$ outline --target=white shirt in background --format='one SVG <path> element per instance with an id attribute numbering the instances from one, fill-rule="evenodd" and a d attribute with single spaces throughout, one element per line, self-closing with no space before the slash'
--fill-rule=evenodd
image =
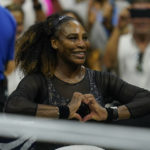
<path id="1" fill-rule="evenodd" d="M 131 33 L 129 34 L 127 34 L 120 37 L 118 48 L 118 60 L 120 77 L 127 82 L 140 87 L 150 90 L 150 44 L 147 46 L 144 53 L 142 66 L 143 70 L 142 72 L 138 71 L 136 68 L 138 61 L 139 49 L 134 40 Z"/>

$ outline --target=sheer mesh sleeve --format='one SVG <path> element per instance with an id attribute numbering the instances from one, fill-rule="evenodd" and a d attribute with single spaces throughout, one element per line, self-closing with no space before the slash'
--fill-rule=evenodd
<path id="1" fill-rule="evenodd" d="M 105 72 L 99 73 L 101 72 L 97 72 L 96 78 L 97 82 L 97 86 L 103 91 L 103 94 L 108 96 L 112 97 L 113 100 L 116 100 L 123 104 L 127 106 L 133 118 L 139 117 L 147 114 L 150 113 L 150 92 L 144 89 L 137 87 L 126 82 L 125 82 L 114 75 Z"/>
<path id="2" fill-rule="evenodd" d="M 32 74 L 24 78 L 19 84 L 17 88 L 9 97 L 5 107 L 5 112 L 9 113 L 13 113 L 29 115 L 35 115 L 37 106 L 37 103 L 40 103 L 40 97 L 42 97 L 43 93 L 41 92 L 45 90 L 44 89 L 42 81 L 40 78 L 40 75 L 36 74 Z"/>

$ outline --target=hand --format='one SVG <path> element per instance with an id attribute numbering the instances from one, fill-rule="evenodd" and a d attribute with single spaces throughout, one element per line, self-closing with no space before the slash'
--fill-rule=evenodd
<path id="1" fill-rule="evenodd" d="M 77 113 L 77 109 L 78 110 L 80 106 L 82 101 L 85 99 L 84 95 L 78 92 L 74 92 L 73 96 L 70 103 L 69 102 L 68 106 L 70 110 L 69 120 L 70 119 L 71 119 L 75 118 L 81 121 L 82 121 L 82 117 Z"/>
<path id="2" fill-rule="evenodd" d="M 98 104 L 96 100 L 92 94 L 85 94 L 84 97 L 83 101 L 86 105 L 87 103 L 90 109 L 90 113 L 83 118 L 82 121 L 84 121 L 84 122 L 92 119 L 98 121 L 106 120 L 107 118 L 107 113 L 106 109 L 102 107 L 102 106 Z"/>
<path id="3" fill-rule="evenodd" d="M 128 9 L 126 8 L 127 9 L 123 9 L 120 14 L 119 17 L 118 23 L 118 27 L 122 33 L 123 34 L 127 33 L 129 29 L 128 30 L 128 25 L 130 21 L 129 22 L 130 18 L 129 20 L 130 16 Z"/>

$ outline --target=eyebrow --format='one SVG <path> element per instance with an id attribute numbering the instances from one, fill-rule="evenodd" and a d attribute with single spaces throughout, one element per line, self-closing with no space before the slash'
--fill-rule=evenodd
<path id="1" fill-rule="evenodd" d="M 77 35 L 78 35 L 78 33 L 71 33 L 66 36 Z M 85 31 L 82 35 L 88 35 Z"/>

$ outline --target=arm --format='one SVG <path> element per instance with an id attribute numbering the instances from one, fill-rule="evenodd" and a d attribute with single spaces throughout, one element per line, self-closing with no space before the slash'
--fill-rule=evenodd
<path id="1" fill-rule="evenodd" d="M 59 108 L 55 106 L 44 105 L 42 104 L 38 104 L 36 114 L 37 117 L 41 117 L 54 118 L 59 118 Z"/>
<path id="2" fill-rule="evenodd" d="M 118 27 L 116 27 L 112 33 L 111 37 L 110 37 L 106 46 L 106 48 L 103 60 L 104 65 L 108 70 L 115 69 L 116 69 L 117 65 L 117 57 L 118 43 L 120 36 L 120 31 Z"/>
<path id="3" fill-rule="evenodd" d="M 71 102 L 68 104 L 69 112 L 69 114 L 68 119 L 72 119 L 75 118 L 81 121 L 82 120 L 81 116 L 77 113 L 76 113 L 80 106 L 82 101 L 83 101 L 84 97 L 81 93 L 77 92 L 74 92 Z M 36 113 L 36 116 L 41 117 L 55 118 L 59 118 L 60 113 L 59 111 L 59 107 L 55 106 L 52 106 L 39 104 L 38 105 Z"/>
<path id="4" fill-rule="evenodd" d="M 125 9 L 120 13 L 119 20 L 117 27 L 115 28 L 114 29 L 110 37 L 106 46 L 105 55 L 104 53 L 104 58 L 103 62 L 106 68 L 110 70 L 112 69 L 116 69 L 117 65 L 117 60 L 118 44 L 120 36 L 129 32 L 128 26 L 129 22 L 129 13 L 127 8 Z"/>
<path id="5" fill-rule="evenodd" d="M 40 75 L 32 74 L 31 74 L 22 79 L 17 88 L 8 98 L 5 108 L 5 112 L 12 113 L 28 115 L 35 115 L 35 114 L 37 107 L 37 103 L 40 102 L 41 97 L 45 98 L 45 93 L 43 94 L 42 90 L 39 89 L 41 88 L 39 87 L 43 88 L 43 91 L 45 91 L 44 80 L 43 81 L 41 77 L 40 79 Z M 38 91 L 42 91 L 40 92 Z"/>
<path id="6" fill-rule="evenodd" d="M 42 7 L 39 1 L 37 0 L 32 0 L 33 2 L 33 6 L 35 11 L 36 17 L 36 22 L 40 22 L 45 20 L 46 18 L 46 16 L 42 9 Z"/>
<path id="7" fill-rule="evenodd" d="M 20 83 L 17 88 L 8 99 L 8 101 L 5 107 L 5 112 L 10 113 L 20 114 L 37 116 L 38 117 L 58 118 L 59 118 L 59 107 L 55 106 L 42 104 L 44 99 L 47 98 L 47 89 L 46 83 L 42 75 L 39 75 L 33 74 L 24 78 Z M 82 94 L 75 92 L 73 95 L 71 102 L 68 104 L 69 112 L 71 112 L 67 114 L 69 114 L 68 119 L 76 118 L 80 120 L 82 120 L 81 119 L 80 115 L 76 113 L 80 105 L 83 98 Z"/>
<path id="8" fill-rule="evenodd" d="M 88 28 L 88 31 L 91 31 L 91 29 L 96 19 L 96 9 L 94 12 L 93 7 L 93 2 L 95 1 L 91 0 L 90 0 L 88 4 L 88 24 L 87 22 L 88 26 L 87 24 Z"/>
<path id="9" fill-rule="evenodd" d="M 106 73 L 102 72 L 104 73 L 99 73 L 99 75 L 97 75 L 96 79 L 99 84 L 97 84 L 98 88 L 101 89 L 102 93 L 103 93 L 104 97 L 111 97 L 113 102 L 113 100 L 115 100 L 119 102 L 122 106 L 119 107 L 120 117 L 120 118 L 124 118 L 124 116 L 126 116 L 128 110 L 130 113 L 130 117 L 135 118 L 146 115 L 146 114 L 150 113 L 150 92 L 141 88 L 135 86 L 125 82 L 117 77 L 109 73 Z"/>
<path id="10" fill-rule="evenodd" d="M 103 121 L 107 120 L 109 115 L 110 115 L 107 110 L 107 109 L 98 104 L 96 100 L 92 94 L 85 94 L 86 99 L 84 99 L 84 103 L 85 103 L 89 106 L 90 110 L 90 113 L 86 116 L 83 118 L 83 121 L 91 120 L 92 119 L 98 121 Z M 128 109 L 125 105 L 121 105 L 123 106 L 120 106 L 117 108 L 118 110 L 117 109 L 118 113 L 118 118 L 117 118 L 118 120 L 125 119 L 129 119 L 131 115 Z"/>
<path id="11" fill-rule="evenodd" d="M 150 92 L 135 86 L 129 84 L 112 75 L 108 73 L 100 73 L 99 71 L 99 75 L 96 76 L 96 80 L 98 88 L 102 92 L 103 96 L 105 95 L 109 96 L 115 100 L 119 101 L 122 104 L 117 108 L 117 112 L 118 116 L 117 119 L 119 120 L 124 119 L 135 118 L 146 115 L 146 114 L 150 113 Z M 92 94 L 85 94 L 85 98 L 86 97 L 83 101 L 88 105 L 90 109 L 90 113 L 82 119 L 84 120 L 82 121 L 87 121 L 92 119 L 98 121 L 103 121 L 107 120 L 110 121 L 114 119 L 115 118 L 116 120 L 116 115 L 113 115 L 114 111 L 111 109 L 109 109 L 105 108 L 98 104 L 96 100 Z"/>

